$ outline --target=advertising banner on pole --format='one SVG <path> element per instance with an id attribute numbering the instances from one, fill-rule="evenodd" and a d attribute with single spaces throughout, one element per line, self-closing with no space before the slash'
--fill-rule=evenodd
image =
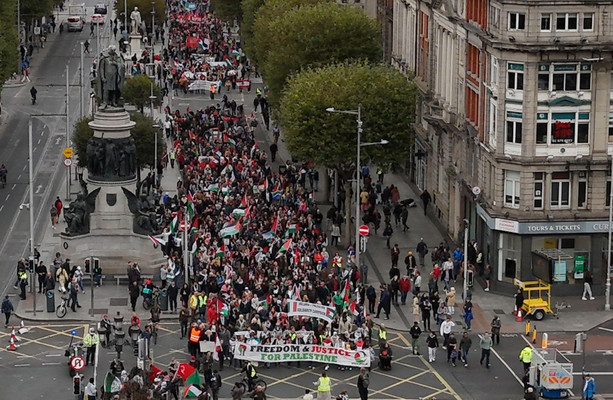
<path id="1" fill-rule="evenodd" d="M 288 303 L 289 309 L 288 316 L 306 316 L 325 320 L 331 323 L 336 313 L 335 308 L 313 303 L 296 301 L 290 300 Z"/>
<path id="2" fill-rule="evenodd" d="M 305 344 L 301 345 L 297 344 L 271 345 L 252 345 L 244 343 L 237 343 L 234 348 L 234 358 L 241 360 L 247 360 L 257 362 L 267 362 L 271 363 L 297 361 L 308 361 L 355 367 L 370 367 L 370 359 L 368 351 L 362 350 L 347 350 L 342 348 L 322 346 L 313 344 Z"/>

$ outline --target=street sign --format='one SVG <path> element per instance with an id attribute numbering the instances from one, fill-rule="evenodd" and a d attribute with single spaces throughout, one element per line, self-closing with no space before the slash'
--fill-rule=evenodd
<path id="1" fill-rule="evenodd" d="M 180 230 L 182 231 L 186 231 L 186 225 L 185 221 L 181 221 L 180 226 Z"/>
<path id="2" fill-rule="evenodd" d="M 369 227 L 366 225 L 361 225 L 359 228 L 359 232 L 360 236 L 368 236 L 369 234 Z"/>
<path id="3" fill-rule="evenodd" d="M 70 362 L 71 367 L 76 371 L 78 371 L 82 370 L 85 366 L 85 359 L 81 356 L 76 356 L 72 358 Z"/>
<path id="4" fill-rule="evenodd" d="M 64 149 L 62 153 L 65 157 L 66 158 L 71 158 L 74 153 L 74 151 L 70 148 L 68 147 Z"/>
<path id="5" fill-rule="evenodd" d="M 63 162 L 63 163 L 66 167 L 70 167 L 72 164 L 72 159 L 70 158 L 66 158 Z"/>

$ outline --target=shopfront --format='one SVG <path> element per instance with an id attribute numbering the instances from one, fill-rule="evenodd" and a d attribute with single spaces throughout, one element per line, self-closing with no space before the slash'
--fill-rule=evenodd
<path id="1" fill-rule="evenodd" d="M 485 260 L 492 265 L 492 289 L 505 292 L 513 291 L 513 278 L 525 281 L 539 278 L 551 280 L 554 294 L 581 294 L 584 274 L 587 270 L 593 275 L 595 287 L 602 284 L 606 281 L 606 249 L 609 221 L 521 222 L 507 219 L 490 217 L 484 209 L 477 204 L 477 212 L 479 219 L 478 239 L 483 245 Z"/>

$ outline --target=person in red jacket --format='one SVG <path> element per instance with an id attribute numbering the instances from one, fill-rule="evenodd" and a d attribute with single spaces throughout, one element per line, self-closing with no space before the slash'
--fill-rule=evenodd
<path id="1" fill-rule="evenodd" d="M 408 293 L 411 291 L 411 282 L 408 276 L 406 275 L 405 275 L 400 279 L 399 284 L 399 290 L 401 293 L 401 305 L 405 305 Z"/>

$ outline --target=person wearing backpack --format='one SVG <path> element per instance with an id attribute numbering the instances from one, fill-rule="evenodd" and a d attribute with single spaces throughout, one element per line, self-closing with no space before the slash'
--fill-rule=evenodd
<path id="1" fill-rule="evenodd" d="M 357 386 L 360 397 L 360 400 L 367 400 L 368 398 L 369 375 L 366 371 L 366 369 L 361 367 L 360 372 L 360 373 L 358 377 Z"/>
<path id="2" fill-rule="evenodd" d="M 14 307 L 7 294 L 2 302 L 1 309 L 2 313 L 4 313 L 5 317 L 5 328 L 7 328 L 9 324 L 9 320 L 11 315 L 14 310 Z"/>

